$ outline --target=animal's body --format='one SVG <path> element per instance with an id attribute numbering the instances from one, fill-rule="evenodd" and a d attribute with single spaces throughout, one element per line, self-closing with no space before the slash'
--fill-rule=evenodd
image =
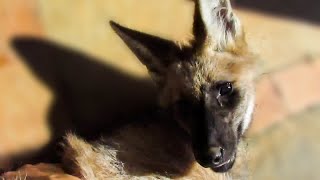
<path id="1" fill-rule="evenodd" d="M 170 41 L 123 27 L 111 21 L 111 26 L 137 57 L 148 69 L 159 90 L 159 98 L 162 109 L 154 113 L 147 113 L 138 118 L 135 122 L 117 130 L 111 135 L 104 137 L 99 142 L 86 142 L 73 135 L 68 135 L 65 147 L 66 151 L 64 160 L 72 172 L 86 179 L 164 179 L 168 178 L 195 179 L 223 179 L 229 177 L 221 172 L 228 172 L 234 165 L 240 140 L 250 123 L 254 105 L 254 80 L 255 58 L 250 51 L 246 43 L 244 30 L 239 20 L 232 11 L 229 0 L 197 0 L 195 4 L 194 25 L 193 30 L 194 38 L 189 45 L 181 47 Z"/>
<path id="2" fill-rule="evenodd" d="M 68 172 L 79 177 L 90 180 L 117 179 L 121 179 L 125 180 L 130 179 L 173 179 L 208 180 L 215 179 L 220 180 L 235 179 L 246 179 L 246 174 L 248 170 L 244 160 L 239 160 L 236 166 L 231 172 L 225 173 L 216 173 L 209 168 L 204 168 L 196 162 L 194 158 L 190 138 L 166 112 L 155 112 L 143 117 L 137 121 L 118 130 L 94 142 L 88 142 L 74 135 L 70 134 L 66 137 L 67 144 L 65 145 L 64 164 Z M 242 153 L 244 152 L 242 148 L 240 148 Z M 241 158 L 246 157 L 241 154 Z"/>
<path id="3" fill-rule="evenodd" d="M 186 179 L 211 179 L 219 176 L 210 169 L 204 168 L 195 162 L 192 151 L 190 141 L 185 133 L 170 119 L 161 119 L 149 116 L 150 120 L 143 120 L 120 129 L 111 135 L 107 136 L 96 142 L 87 142 L 74 135 L 67 136 L 67 142 L 65 156 L 65 167 L 72 167 L 69 171 L 80 177 L 90 180 L 99 179 L 159 179 L 182 178 L 189 177 Z"/>
<path id="4" fill-rule="evenodd" d="M 74 135 L 67 135 L 64 147 L 65 152 L 63 158 L 64 166 L 70 173 L 87 180 L 122 179 L 227 179 L 230 174 L 223 174 L 232 168 L 236 159 L 241 138 L 249 126 L 254 107 L 254 96 L 255 58 L 250 51 L 246 43 L 244 30 L 239 20 L 232 10 L 229 0 L 197 0 L 195 6 L 194 25 L 193 29 L 194 39 L 186 46 L 178 46 L 174 42 L 126 28 L 111 21 L 111 26 L 137 57 L 147 68 L 158 89 L 161 109 L 150 112 L 145 112 L 141 116 L 133 117 L 135 121 L 111 132 L 94 142 L 87 142 Z M 241 161 L 238 161 L 237 165 L 241 168 Z"/>

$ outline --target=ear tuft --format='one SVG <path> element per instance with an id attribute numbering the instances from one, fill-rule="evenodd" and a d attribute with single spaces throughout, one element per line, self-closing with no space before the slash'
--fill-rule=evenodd
<path id="1" fill-rule="evenodd" d="M 205 41 L 209 42 L 210 46 L 212 44 L 214 49 L 220 51 L 231 46 L 235 46 L 237 39 L 243 35 L 242 27 L 240 21 L 237 16 L 233 13 L 231 5 L 229 0 L 199 0 L 196 2 L 195 19 L 195 25 L 199 24 L 203 26 L 202 29 L 198 27 L 194 27 L 194 32 L 197 32 L 196 37 L 198 36 L 203 39 L 205 36 Z"/>

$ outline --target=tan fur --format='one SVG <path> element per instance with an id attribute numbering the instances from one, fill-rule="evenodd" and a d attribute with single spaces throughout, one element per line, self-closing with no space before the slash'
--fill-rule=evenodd
<path id="1" fill-rule="evenodd" d="M 93 142 L 89 143 L 74 135 L 70 134 L 66 137 L 67 142 L 66 146 L 65 161 L 66 165 L 73 174 L 86 180 L 123 179 L 144 179 L 148 180 L 159 179 L 176 179 L 191 180 L 202 179 L 228 180 L 235 176 L 239 179 L 244 178 L 241 172 L 245 172 L 244 161 L 239 162 L 232 172 L 224 174 L 214 173 L 211 169 L 202 167 L 196 163 L 193 157 L 191 147 L 182 131 L 176 126 L 165 121 L 163 122 L 141 123 L 132 124 L 128 126 L 109 137 L 102 138 L 100 142 Z"/>
<path id="2" fill-rule="evenodd" d="M 201 97 L 201 86 L 221 81 L 232 82 L 234 87 L 239 90 L 241 100 L 235 111 L 229 113 L 232 118 L 227 119 L 236 121 L 231 125 L 235 133 L 241 119 L 246 121 L 242 134 L 250 123 L 254 99 L 254 81 L 255 57 L 251 54 L 245 41 L 245 35 L 240 22 L 231 10 L 230 2 L 226 0 L 199 0 L 201 15 L 205 22 L 205 29 L 210 32 L 206 34 L 199 29 L 193 30 L 201 34 L 195 34 L 195 39 L 190 43 L 190 47 L 182 47 L 190 50 L 192 55 L 188 60 L 173 61 L 168 67 L 162 65 L 157 53 L 153 54 L 155 49 L 148 50 L 148 46 L 144 46 L 139 38 L 135 39 L 127 34 L 138 34 L 113 23 L 115 30 L 137 56 L 149 69 L 156 82 L 161 82 L 160 101 L 163 106 L 167 107 L 178 101 L 184 94 L 196 98 Z M 64 161 L 70 172 L 84 179 L 92 180 L 115 179 L 217 179 L 230 179 L 235 176 L 239 179 L 243 178 L 244 167 L 245 156 L 240 154 L 235 167 L 228 173 L 223 174 L 215 173 L 210 169 L 204 168 L 195 161 L 191 145 L 190 138 L 172 119 L 157 118 L 161 120 L 149 119 L 145 121 L 140 121 L 119 129 L 111 135 L 105 136 L 98 142 L 87 142 L 73 135 L 67 135 L 66 140 Z M 206 3 L 212 3 L 217 6 L 213 14 L 207 9 Z M 212 19 L 217 19 L 217 22 L 209 20 L 205 15 L 213 15 Z M 227 10 L 226 16 L 221 14 L 220 10 Z M 216 37 L 214 32 L 220 32 Z M 155 68 L 158 71 L 152 72 Z M 227 28 L 231 24 L 232 28 Z M 196 22 L 201 25 L 200 21 Z"/>
<path id="3" fill-rule="evenodd" d="M 166 83 L 160 99 L 162 105 L 166 106 L 178 100 L 181 94 L 186 93 L 198 97 L 200 93 L 200 87 L 205 84 L 209 84 L 214 82 L 221 81 L 233 82 L 235 87 L 244 90 L 250 94 L 254 94 L 254 88 L 253 86 L 256 75 L 256 55 L 251 52 L 247 44 L 245 32 L 236 14 L 234 14 L 229 0 L 196 0 L 195 19 L 196 23 L 200 17 L 204 23 L 203 25 L 207 32 L 201 32 L 201 36 L 205 36 L 203 40 L 199 39 L 199 34 L 194 34 L 194 36 L 190 43 L 181 48 L 192 48 L 195 46 L 200 46 L 193 49 L 194 59 L 193 63 L 178 62 L 171 65 L 165 77 L 164 76 Z M 226 15 L 222 16 L 220 11 L 226 10 Z M 232 24 L 230 29 L 226 29 L 227 23 Z M 199 24 L 195 24 L 193 28 L 197 29 Z M 210 19 L 206 18 L 210 15 Z M 204 42 L 197 43 L 202 40 Z"/>
<path id="4" fill-rule="evenodd" d="M 230 82 L 234 82 L 236 88 L 248 86 L 253 83 L 255 76 L 254 71 L 250 70 L 255 68 L 255 56 L 251 54 L 247 54 L 242 56 L 237 56 L 233 54 L 224 52 L 225 53 L 217 52 L 205 52 L 198 56 L 198 60 L 193 64 L 185 64 L 177 63 L 173 64 L 167 75 L 167 83 L 164 91 L 164 96 L 163 100 L 165 105 L 169 104 L 171 103 L 167 101 L 175 102 L 179 97 L 179 93 L 182 93 L 178 90 L 189 91 L 195 96 L 199 96 L 200 92 L 200 88 L 202 84 L 207 84 L 221 80 Z"/>

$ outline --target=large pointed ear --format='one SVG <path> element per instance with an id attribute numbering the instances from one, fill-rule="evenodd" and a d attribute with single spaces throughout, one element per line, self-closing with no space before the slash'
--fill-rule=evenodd
<path id="1" fill-rule="evenodd" d="M 194 21 L 193 31 L 195 38 L 195 46 L 199 47 L 203 47 L 204 45 L 208 45 L 215 50 L 219 51 L 223 51 L 229 48 L 234 48 L 240 44 L 241 46 L 246 45 L 244 41 L 244 35 L 242 26 L 239 19 L 234 13 L 230 4 L 230 0 L 196 0 L 195 8 Z"/>
<path id="2" fill-rule="evenodd" d="M 181 49 L 174 42 L 151 35 L 133 30 L 122 26 L 110 20 L 110 24 L 113 29 L 120 37 L 137 57 L 147 68 L 152 75 L 157 76 L 163 76 L 168 66 L 173 62 L 179 60 L 180 52 L 181 54 Z"/>

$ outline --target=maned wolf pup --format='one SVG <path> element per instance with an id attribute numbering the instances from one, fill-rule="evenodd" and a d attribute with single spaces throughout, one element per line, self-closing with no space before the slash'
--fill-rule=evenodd
<path id="1" fill-rule="evenodd" d="M 201 179 L 222 178 L 226 175 L 214 172 L 226 172 L 232 168 L 236 158 L 238 145 L 243 134 L 249 126 L 254 107 L 254 80 L 255 58 L 249 50 L 245 38 L 245 33 L 239 20 L 232 10 L 229 0 L 200 0 L 195 3 L 194 25 L 193 30 L 194 38 L 188 46 L 181 47 L 170 41 L 123 27 L 114 22 L 110 23 L 112 27 L 138 58 L 148 69 L 159 90 L 161 109 L 154 112 L 147 112 L 140 117 L 135 117 L 137 121 L 104 137 L 98 142 L 86 142 L 73 135 L 68 135 L 66 139 L 64 161 L 70 172 L 85 179 L 154 179 L 160 178 Z"/>

